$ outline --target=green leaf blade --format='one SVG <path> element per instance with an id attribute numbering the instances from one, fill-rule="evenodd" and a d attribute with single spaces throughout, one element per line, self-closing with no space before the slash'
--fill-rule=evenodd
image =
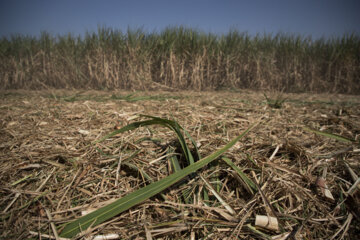
<path id="1" fill-rule="evenodd" d="M 66 225 L 60 236 L 69 238 L 73 237 L 80 232 L 85 230 L 91 226 L 95 226 L 144 201 L 166 189 L 188 175 L 198 170 L 217 158 L 234 145 L 239 140 L 244 136 L 257 125 L 253 124 L 240 135 L 231 141 L 222 148 L 208 156 L 181 170 L 158 181 L 133 192 L 118 200 L 89 214 L 86 215 Z"/>
<path id="2" fill-rule="evenodd" d="M 348 143 L 351 143 L 355 141 L 350 139 L 349 139 L 342 136 L 330 133 L 325 132 L 312 129 L 307 127 L 303 127 L 303 129 L 309 132 L 315 133 L 315 134 L 327 137 L 340 141 Z"/>
<path id="3" fill-rule="evenodd" d="M 254 182 L 243 173 L 240 168 L 235 165 L 230 159 L 226 157 L 222 157 L 222 161 L 223 160 L 232 168 L 233 168 L 240 177 L 245 184 L 246 184 L 247 188 L 248 191 L 252 194 L 254 194 L 255 191 L 257 191 L 257 188 Z"/>

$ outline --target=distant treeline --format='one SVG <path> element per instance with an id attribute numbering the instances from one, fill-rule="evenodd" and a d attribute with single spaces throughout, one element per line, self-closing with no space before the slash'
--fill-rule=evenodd
<path id="1" fill-rule="evenodd" d="M 55 37 L 45 32 L 38 37 L 20 35 L 0 39 L 0 89 L 34 89 L 57 88 L 80 89 L 118 89 L 149 90 L 164 89 L 213 90 L 234 88 L 251 89 L 273 89 L 291 92 L 330 92 L 360 94 L 360 39 L 358 35 L 349 35 L 337 38 L 315 40 L 298 35 L 275 34 L 251 36 L 246 33 L 231 31 L 222 36 L 182 27 L 172 27 L 159 32 L 145 32 L 140 29 L 123 32 L 103 27 L 92 33 L 88 33 L 81 37 L 69 34 Z"/>

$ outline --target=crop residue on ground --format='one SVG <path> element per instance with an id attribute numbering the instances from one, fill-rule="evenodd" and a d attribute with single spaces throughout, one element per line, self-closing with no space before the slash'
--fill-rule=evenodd
<path id="1" fill-rule="evenodd" d="M 121 239 L 274 239 L 285 239 L 290 236 L 300 239 L 354 239 L 359 232 L 359 185 L 354 185 L 359 178 L 360 170 L 359 162 L 360 100 L 359 96 L 343 95 L 284 94 L 240 91 L 236 92 L 98 92 L 94 91 L 84 92 L 56 91 L 51 92 L 3 91 L 0 95 L 0 208 L 1 214 L 0 237 L 10 239 L 39 238 L 39 233 L 54 236 L 53 224 L 60 234 L 62 224 L 72 221 L 87 211 L 98 208 L 149 184 L 151 179 L 155 182 L 173 173 L 171 158 L 177 155 L 181 168 L 185 165 L 174 133 L 167 128 L 151 126 L 116 135 L 100 143 L 92 144 L 107 134 L 132 122 L 143 120 L 143 115 L 150 115 L 177 121 L 195 140 L 201 156 L 205 157 L 223 146 L 246 129 L 253 123 L 260 122 L 258 126 L 250 132 L 220 158 L 157 195 L 131 208 L 101 225 L 95 226 L 83 236 L 115 234 Z M 254 225 L 259 216 L 269 216 L 277 219 L 278 226 L 273 229 Z"/>

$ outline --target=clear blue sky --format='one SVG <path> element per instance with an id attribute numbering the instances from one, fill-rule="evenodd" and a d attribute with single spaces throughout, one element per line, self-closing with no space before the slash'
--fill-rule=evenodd
<path id="1" fill-rule="evenodd" d="M 146 31 L 159 31 L 168 26 L 176 26 L 181 25 L 215 33 L 226 33 L 230 29 L 236 29 L 240 31 L 246 31 L 250 34 L 276 33 L 280 32 L 310 35 L 314 38 L 334 36 L 340 36 L 346 33 L 353 33 L 360 34 L 360 0 L 237 0 L 117 0 L 71 0 L 0 0 L 0 37 L 18 33 L 38 36 L 41 31 L 47 31 L 54 35 L 67 33 L 82 34 L 86 31 L 96 31 L 98 26 L 105 26 L 126 31 L 127 27 L 136 28 L 142 27 Z"/>

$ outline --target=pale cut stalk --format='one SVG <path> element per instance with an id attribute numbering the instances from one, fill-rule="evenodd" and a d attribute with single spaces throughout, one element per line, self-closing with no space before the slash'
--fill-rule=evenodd
<path id="1" fill-rule="evenodd" d="M 53 232 L 54 236 L 56 240 L 59 240 L 59 238 L 54 222 L 53 224 L 53 220 L 50 212 L 48 209 L 45 209 L 45 211 L 50 222 L 50 225 Z"/>
<path id="2" fill-rule="evenodd" d="M 236 212 L 232 209 L 228 203 L 224 201 L 221 197 L 210 184 L 201 174 L 200 177 L 201 178 L 208 188 L 214 195 L 225 208 L 230 214 L 234 215 L 235 213 Z"/>
<path id="3" fill-rule="evenodd" d="M 275 156 L 282 145 L 280 144 L 276 146 L 276 148 L 268 160 L 269 161 L 271 161 Z"/>
<path id="4" fill-rule="evenodd" d="M 41 190 L 50 178 L 54 172 L 56 168 L 54 167 L 53 169 L 47 177 L 43 182 L 36 190 L 36 192 L 40 192 Z"/>
<path id="5" fill-rule="evenodd" d="M 353 194 L 353 193 L 355 190 L 355 188 L 359 188 L 360 186 L 360 178 L 358 178 L 355 182 L 350 188 L 347 192 L 347 194 Z"/>
<path id="6" fill-rule="evenodd" d="M 279 228 L 278 222 L 277 218 L 268 216 L 260 215 L 256 215 L 255 225 L 261 227 L 271 230 L 273 230 L 277 231 Z"/>
<path id="7" fill-rule="evenodd" d="M 21 194 L 22 193 L 17 192 L 19 193 L 16 193 L 13 199 L 8 205 L 2 213 L 4 214 L 5 213 L 9 210 L 10 206 L 11 207 Z"/>
<path id="8" fill-rule="evenodd" d="M 118 239 L 120 238 L 119 234 L 111 233 L 113 234 L 99 235 L 98 235 L 91 239 L 94 240 L 113 240 Z"/>

